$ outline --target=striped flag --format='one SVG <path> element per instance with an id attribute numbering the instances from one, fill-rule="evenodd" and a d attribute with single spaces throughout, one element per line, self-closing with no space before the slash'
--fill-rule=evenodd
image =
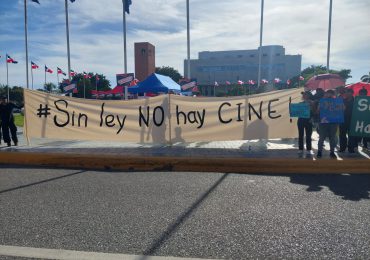
<path id="1" fill-rule="evenodd" d="M 63 74 L 65 77 L 66 75 L 65 71 L 64 73 L 63 70 L 61 68 L 57 67 L 57 74 Z"/>
<path id="2" fill-rule="evenodd" d="M 52 73 L 53 73 L 53 70 L 52 70 L 45 65 L 45 72 Z"/>
<path id="3" fill-rule="evenodd" d="M 6 56 L 7 58 L 6 59 L 7 63 L 11 63 L 16 64 L 19 62 L 17 61 L 16 61 L 13 59 L 7 54 Z"/>
<path id="4" fill-rule="evenodd" d="M 31 69 L 37 69 L 40 67 L 38 65 L 31 61 Z"/>
<path id="5" fill-rule="evenodd" d="M 275 78 L 274 81 L 274 83 L 280 83 L 282 81 L 278 78 Z"/>

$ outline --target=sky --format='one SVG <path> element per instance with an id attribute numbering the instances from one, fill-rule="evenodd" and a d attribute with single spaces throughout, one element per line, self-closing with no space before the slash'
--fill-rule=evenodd
<path id="1" fill-rule="evenodd" d="M 77 0 L 69 5 L 70 45 L 71 53 L 71 68 L 78 72 L 104 73 L 114 87 L 116 83 L 115 74 L 124 72 L 124 63 L 122 21 L 122 0 Z M 327 42 L 328 36 L 329 0 L 264 0 L 263 45 L 284 45 L 287 54 L 302 54 L 302 69 L 311 65 L 326 65 Z M 191 58 L 196 59 L 200 51 L 214 51 L 256 49 L 259 45 L 260 15 L 261 0 L 230 0 L 226 1 L 204 0 L 190 0 L 190 22 Z M 156 66 L 171 66 L 184 74 L 183 63 L 187 56 L 186 17 L 186 0 L 132 0 L 130 14 L 126 16 L 127 26 L 128 72 L 134 72 L 134 42 L 149 42 L 155 45 L 156 57 Z M 333 9 L 330 65 L 331 69 L 352 69 L 352 77 L 347 83 L 358 82 L 361 76 L 370 73 L 370 0 L 333 0 Z M 29 59 L 39 65 L 39 69 L 33 71 L 34 79 L 34 88 L 40 88 L 44 83 L 44 63 L 55 72 L 47 75 L 47 82 L 57 83 L 56 66 L 67 72 L 67 53 L 64 0 L 39 0 L 40 5 L 28 0 L 28 33 Z M 19 64 L 9 64 L 9 85 L 26 86 L 25 42 L 24 37 L 24 0 L 0 0 L 0 84 L 6 84 L 6 69 L 5 56 L 7 52 Z"/>

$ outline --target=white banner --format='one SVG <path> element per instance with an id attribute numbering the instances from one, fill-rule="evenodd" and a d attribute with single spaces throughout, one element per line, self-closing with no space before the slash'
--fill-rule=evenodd
<path id="1" fill-rule="evenodd" d="M 251 96 L 223 98 L 186 97 L 175 95 L 163 95 L 145 99 L 122 101 L 110 101 L 81 99 L 52 95 L 47 93 L 25 89 L 25 128 L 27 137 L 90 140 L 105 140 L 147 143 L 157 143 L 255 139 L 282 138 L 296 137 L 296 122 L 289 117 L 289 102 L 295 103 L 299 101 L 301 89 L 287 90 L 272 92 Z"/>

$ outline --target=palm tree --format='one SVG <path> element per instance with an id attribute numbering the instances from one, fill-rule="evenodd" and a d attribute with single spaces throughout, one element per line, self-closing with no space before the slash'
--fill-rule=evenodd
<path id="1" fill-rule="evenodd" d="M 362 82 L 370 83 L 370 71 L 369 74 L 365 75 L 362 76 L 361 79 Z"/>

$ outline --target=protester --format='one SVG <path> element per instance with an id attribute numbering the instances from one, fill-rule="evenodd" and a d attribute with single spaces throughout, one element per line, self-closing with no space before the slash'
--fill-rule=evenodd
<path id="1" fill-rule="evenodd" d="M 310 109 L 310 118 L 298 118 L 298 122 L 297 123 L 299 136 L 298 139 L 299 151 L 303 153 L 304 145 L 303 138 L 305 133 L 306 139 L 306 149 L 308 154 L 312 154 L 312 118 L 311 120 L 313 105 L 312 96 L 311 92 L 307 91 L 306 92 L 302 92 L 302 100 L 303 102 L 308 104 Z"/>
<path id="2" fill-rule="evenodd" d="M 354 150 L 357 146 L 357 137 L 349 135 L 352 115 L 352 113 L 354 101 L 353 93 L 354 93 L 352 89 L 346 89 L 342 96 L 343 96 L 344 108 L 344 122 L 339 125 L 339 152 L 344 152 L 348 147 L 348 152 L 350 153 L 354 153 L 355 151 Z"/>
<path id="3" fill-rule="evenodd" d="M 19 145 L 18 144 L 17 132 L 17 128 L 14 123 L 13 109 L 16 108 L 20 109 L 22 108 L 18 106 L 13 103 L 9 102 L 6 101 L 6 98 L 2 97 L 0 99 L 0 103 L 1 125 L 2 132 L 4 141 L 7 145 L 9 148 L 11 145 L 11 139 L 13 140 L 15 146 Z M 9 135 L 9 131 L 10 129 L 10 133 Z M 10 137 L 11 134 L 11 138 Z"/>
<path id="4" fill-rule="evenodd" d="M 312 114 L 313 127 L 316 128 L 317 133 L 319 133 L 319 124 L 320 120 L 319 107 L 319 103 L 320 99 L 324 97 L 324 90 L 321 88 L 317 88 L 315 93 L 312 98 L 313 102 L 312 104 L 313 106 L 313 116 Z"/>
<path id="5" fill-rule="evenodd" d="M 329 138 L 330 150 L 330 157 L 333 158 L 337 158 L 334 152 L 334 150 L 336 146 L 336 134 L 338 126 L 338 124 L 336 123 L 326 123 L 320 122 L 319 125 L 319 136 L 318 147 L 317 158 L 321 158 L 322 157 L 322 153 L 324 141 L 327 137 Z M 332 90 L 327 90 L 325 93 L 324 98 L 335 98 L 335 92 Z M 318 109 L 317 113 L 320 113 L 319 108 Z"/>
<path id="6" fill-rule="evenodd" d="M 362 138 L 362 140 L 363 148 L 366 149 L 368 149 L 368 142 L 370 142 L 370 138 L 368 137 L 363 137 L 359 139 L 359 141 L 360 143 Z M 359 91 L 359 96 L 367 96 L 368 94 L 368 93 L 367 89 L 363 88 Z"/>

